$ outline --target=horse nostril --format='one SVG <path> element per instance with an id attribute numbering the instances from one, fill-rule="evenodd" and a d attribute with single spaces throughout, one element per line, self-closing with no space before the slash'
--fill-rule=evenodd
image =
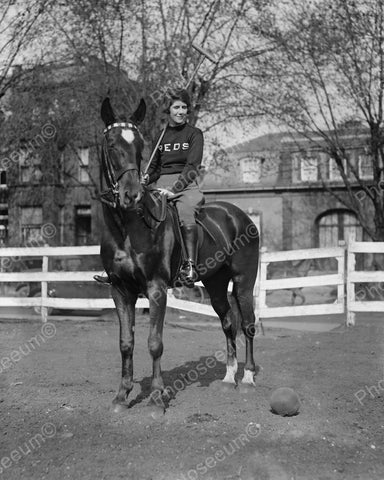
<path id="1" fill-rule="evenodd" d="M 127 205 L 129 205 L 133 199 L 132 198 L 129 192 L 125 192 L 124 197 L 124 203 Z"/>
<path id="2" fill-rule="evenodd" d="M 133 193 L 129 192 L 125 192 L 124 201 L 124 202 L 126 205 L 135 204 L 139 202 L 141 198 L 141 192 Z"/>

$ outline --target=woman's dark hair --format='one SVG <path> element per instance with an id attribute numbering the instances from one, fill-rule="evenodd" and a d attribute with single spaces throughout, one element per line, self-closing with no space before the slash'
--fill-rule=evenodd
<path id="1" fill-rule="evenodd" d="M 189 93 L 184 89 L 179 89 L 175 90 L 168 90 L 165 96 L 165 106 L 164 113 L 170 114 L 170 108 L 173 103 L 177 101 L 181 101 L 186 104 L 188 109 L 186 113 L 190 113 L 191 109 L 191 103 Z"/>

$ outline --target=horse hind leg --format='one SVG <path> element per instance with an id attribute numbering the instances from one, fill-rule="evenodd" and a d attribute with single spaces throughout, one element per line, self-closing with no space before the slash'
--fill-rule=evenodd
<path id="1" fill-rule="evenodd" d="M 221 322 L 222 328 L 226 338 L 227 348 L 227 357 L 226 374 L 223 380 L 224 383 L 236 385 L 236 375 L 238 367 L 236 352 L 236 342 L 237 324 L 235 315 L 228 300 L 228 295 L 227 293 L 230 276 L 219 271 L 215 276 L 205 280 L 203 282 L 210 296 L 212 306 L 219 317 Z"/>

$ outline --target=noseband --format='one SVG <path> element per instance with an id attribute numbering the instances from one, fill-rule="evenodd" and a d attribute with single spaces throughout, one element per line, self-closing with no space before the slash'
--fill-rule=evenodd
<path id="1" fill-rule="evenodd" d="M 134 132 L 138 132 L 141 137 L 141 134 L 135 124 L 128 122 L 122 122 L 120 123 L 114 123 L 109 125 L 104 129 L 103 150 L 103 158 L 102 165 L 104 177 L 107 184 L 108 190 L 102 194 L 101 201 L 108 204 L 114 208 L 116 208 L 119 203 L 119 186 L 118 181 L 127 171 L 137 171 L 139 174 L 139 170 L 136 164 L 131 163 L 126 167 L 122 168 L 115 172 L 109 155 L 106 138 L 106 134 L 113 128 L 118 128 L 128 129 Z M 113 201 L 111 202 L 107 199 L 112 193 Z M 107 198 L 103 198 L 104 195 Z"/>

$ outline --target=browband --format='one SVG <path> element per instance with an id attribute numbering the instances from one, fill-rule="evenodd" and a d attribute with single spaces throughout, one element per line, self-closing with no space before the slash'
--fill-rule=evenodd
<path id="1" fill-rule="evenodd" d="M 127 122 L 123 122 L 119 123 L 114 123 L 109 125 L 104 129 L 103 133 L 105 134 L 110 130 L 113 128 L 117 127 L 134 129 L 137 130 L 137 126 L 135 124 Z"/>

